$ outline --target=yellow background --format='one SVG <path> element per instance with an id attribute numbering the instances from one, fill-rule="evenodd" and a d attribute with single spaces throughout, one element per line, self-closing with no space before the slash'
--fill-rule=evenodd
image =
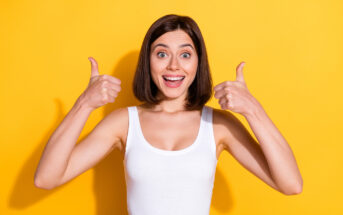
<path id="1" fill-rule="evenodd" d="M 123 167 L 119 152 L 114 151 L 93 168 L 66 184 L 53 190 L 42 190 L 34 186 L 33 177 L 43 149 L 48 139 L 86 87 L 90 77 L 90 63 L 86 57 L 92 56 L 98 61 L 100 73 L 112 75 L 122 80 L 122 90 L 114 104 L 109 104 L 94 111 L 90 117 L 80 137 L 84 137 L 110 111 L 119 107 L 138 104 L 131 90 L 131 84 L 139 50 L 145 34 L 152 23 L 160 17 L 170 13 L 190 16 L 197 22 L 203 34 L 207 47 L 213 79 L 215 85 L 227 80 L 236 80 L 235 68 L 241 61 L 245 61 L 244 75 L 248 88 L 261 104 L 287 140 L 295 155 L 304 181 L 303 191 L 300 195 L 286 196 L 274 190 L 245 169 L 225 151 L 221 156 L 218 163 L 210 215 L 228 214 L 233 215 L 255 214 L 260 215 L 285 214 L 342 214 L 343 173 L 342 138 L 342 120 L 343 22 L 343 3 L 339 0 L 297 0 L 203 1 L 196 0 L 152 1 L 62 1 L 24 0 L 20 1 L 2 1 L 0 9 L 0 61 L 1 65 L 0 94 L 1 98 L 0 157 L 1 174 L 0 183 L 0 214 L 126 214 L 126 197 Z M 208 105 L 218 108 L 217 99 L 212 98 Z M 247 122 L 242 116 L 235 114 L 247 126 Z"/>

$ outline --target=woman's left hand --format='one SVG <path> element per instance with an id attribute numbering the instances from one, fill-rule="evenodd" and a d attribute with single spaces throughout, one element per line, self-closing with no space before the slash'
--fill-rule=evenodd
<path id="1" fill-rule="evenodd" d="M 234 112 L 240 113 L 245 116 L 253 111 L 258 104 L 257 100 L 252 96 L 248 89 L 245 81 L 243 75 L 243 67 L 246 62 L 241 62 L 236 69 L 236 81 L 226 81 L 219 84 L 214 87 L 215 94 L 214 95 L 215 98 L 219 99 L 218 103 L 220 104 L 221 108 L 225 110 L 228 109 Z"/>

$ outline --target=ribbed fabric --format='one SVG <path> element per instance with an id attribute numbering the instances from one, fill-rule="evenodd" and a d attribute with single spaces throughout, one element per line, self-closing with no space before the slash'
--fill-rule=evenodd
<path id="1" fill-rule="evenodd" d="M 165 150 L 157 148 L 148 143 L 142 132 L 136 106 L 128 106 L 129 116 L 129 126 L 124 161 L 125 176 L 127 191 L 127 208 L 129 215 L 207 215 L 209 214 L 216 168 L 217 163 L 215 139 L 213 134 L 212 119 L 213 109 L 203 105 L 200 127 L 197 138 L 194 143 L 186 148 L 180 150 L 174 151 Z"/>

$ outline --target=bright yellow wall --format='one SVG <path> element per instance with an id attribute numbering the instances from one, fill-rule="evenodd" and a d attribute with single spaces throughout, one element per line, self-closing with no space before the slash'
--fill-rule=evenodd
<path id="1" fill-rule="evenodd" d="M 126 214 L 125 189 L 123 168 L 119 152 L 113 152 L 95 167 L 68 183 L 56 189 L 48 191 L 34 187 L 33 176 L 43 149 L 49 137 L 86 87 L 90 77 L 90 63 L 86 57 L 93 56 L 99 63 L 100 73 L 114 75 L 122 80 L 122 90 L 116 102 L 96 110 L 90 117 L 80 138 L 84 137 L 104 115 L 119 107 L 138 104 L 131 91 L 131 83 L 142 40 L 150 25 L 158 18 L 169 13 L 192 16 L 200 26 L 207 46 L 214 84 L 229 80 L 235 80 L 235 69 L 239 62 L 245 61 L 244 74 L 249 89 L 260 102 L 293 149 L 304 181 L 303 193 L 295 196 L 285 196 L 274 190 L 246 170 L 225 151 L 221 156 L 218 163 L 211 211 L 212 215 L 229 214 L 233 215 L 312 214 L 338 214 L 343 211 L 341 194 L 343 190 L 342 181 L 343 148 L 341 138 L 342 120 L 343 23 L 343 2 L 338 0 L 301 0 L 200 1 L 196 0 L 150 1 L 63 1 L 23 0 L 19 1 L 2 1 L 0 9 L 0 47 L 1 77 L 0 82 L 1 108 L 0 163 L 1 167 L 0 196 L 0 214 Z M 208 105 L 218 108 L 217 100 L 213 98 Z M 247 123 L 242 116 L 235 114 L 247 127 Z"/>

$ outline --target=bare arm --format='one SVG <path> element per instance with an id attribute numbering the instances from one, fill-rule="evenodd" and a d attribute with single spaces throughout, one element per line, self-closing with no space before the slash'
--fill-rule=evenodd
<path id="1" fill-rule="evenodd" d="M 222 124 L 226 131 L 224 141 L 226 149 L 247 169 L 271 186 L 281 192 L 287 195 L 292 195 L 302 193 L 303 181 L 294 156 L 293 152 L 285 139 L 264 110 L 262 106 L 250 92 L 247 87 L 243 74 L 243 67 L 245 63 L 241 62 L 236 68 L 236 80 L 223 82 L 214 87 L 215 93 L 215 97 L 219 99 L 219 103 L 224 110 L 228 109 L 234 112 L 241 114 L 245 117 L 258 141 L 255 141 L 246 129 L 235 116 L 222 110 L 224 116 Z"/>
<path id="2" fill-rule="evenodd" d="M 128 121 L 128 113 L 127 108 L 120 108 L 113 111 L 109 114 L 103 119 L 99 122 L 87 137 L 75 146 L 71 153 L 68 164 L 62 178 L 58 181 L 57 186 L 61 185 L 69 181 L 94 166 L 104 158 L 114 149 L 121 149 L 124 137 L 127 135 Z"/>
<path id="3" fill-rule="evenodd" d="M 215 109 L 213 117 L 216 124 L 217 129 L 221 135 L 220 140 L 223 144 L 225 151 L 229 152 L 242 166 L 254 175 L 260 179 L 268 185 L 281 193 L 283 193 L 276 184 L 270 172 L 268 164 L 261 148 L 259 145 L 240 121 L 231 113 L 226 111 L 220 110 Z"/>
<path id="4" fill-rule="evenodd" d="M 73 149 L 88 118 L 92 111 L 92 110 L 88 108 L 82 104 L 82 97 L 80 96 L 70 111 L 66 116 L 58 127 L 49 139 L 46 145 L 37 169 L 35 175 L 34 182 L 37 187 L 49 189 L 55 187 L 58 181 L 63 175 L 68 163 L 69 158 Z"/>
<path id="5" fill-rule="evenodd" d="M 66 116 L 58 127 L 51 136 L 48 141 L 43 152 L 40 162 L 35 173 L 34 182 L 36 186 L 45 189 L 51 189 L 75 177 L 94 165 L 113 149 L 115 143 L 117 143 L 122 131 L 116 123 L 122 121 L 116 120 L 123 111 L 113 111 L 115 112 L 105 117 L 83 141 L 76 145 L 77 140 L 79 137 L 89 116 L 93 110 L 110 102 L 113 103 L 118 94 L 121 89 L 120 84 L 120 80 L 108 75 L 99 75 L 96 61 L 92 58 L 90 58 L 92 65 L 92 75 L 88 87 L 77 100 L 70 111 Z"/>
<path id="6" fill-rule="evenodd" d="M 275 182 L 278 186 L 285 194 L 289 195 L 298 194 L 302 192 L 303 182 L 294 154 L 286 139 L 283 136 L 262 107 L 256 99 L 257 106 L 255 110 L 245 116 L 251 128 L 259 143 L 260 147 L 263 152 L 265 159 L 268 164 L 271 174 Z"/>

